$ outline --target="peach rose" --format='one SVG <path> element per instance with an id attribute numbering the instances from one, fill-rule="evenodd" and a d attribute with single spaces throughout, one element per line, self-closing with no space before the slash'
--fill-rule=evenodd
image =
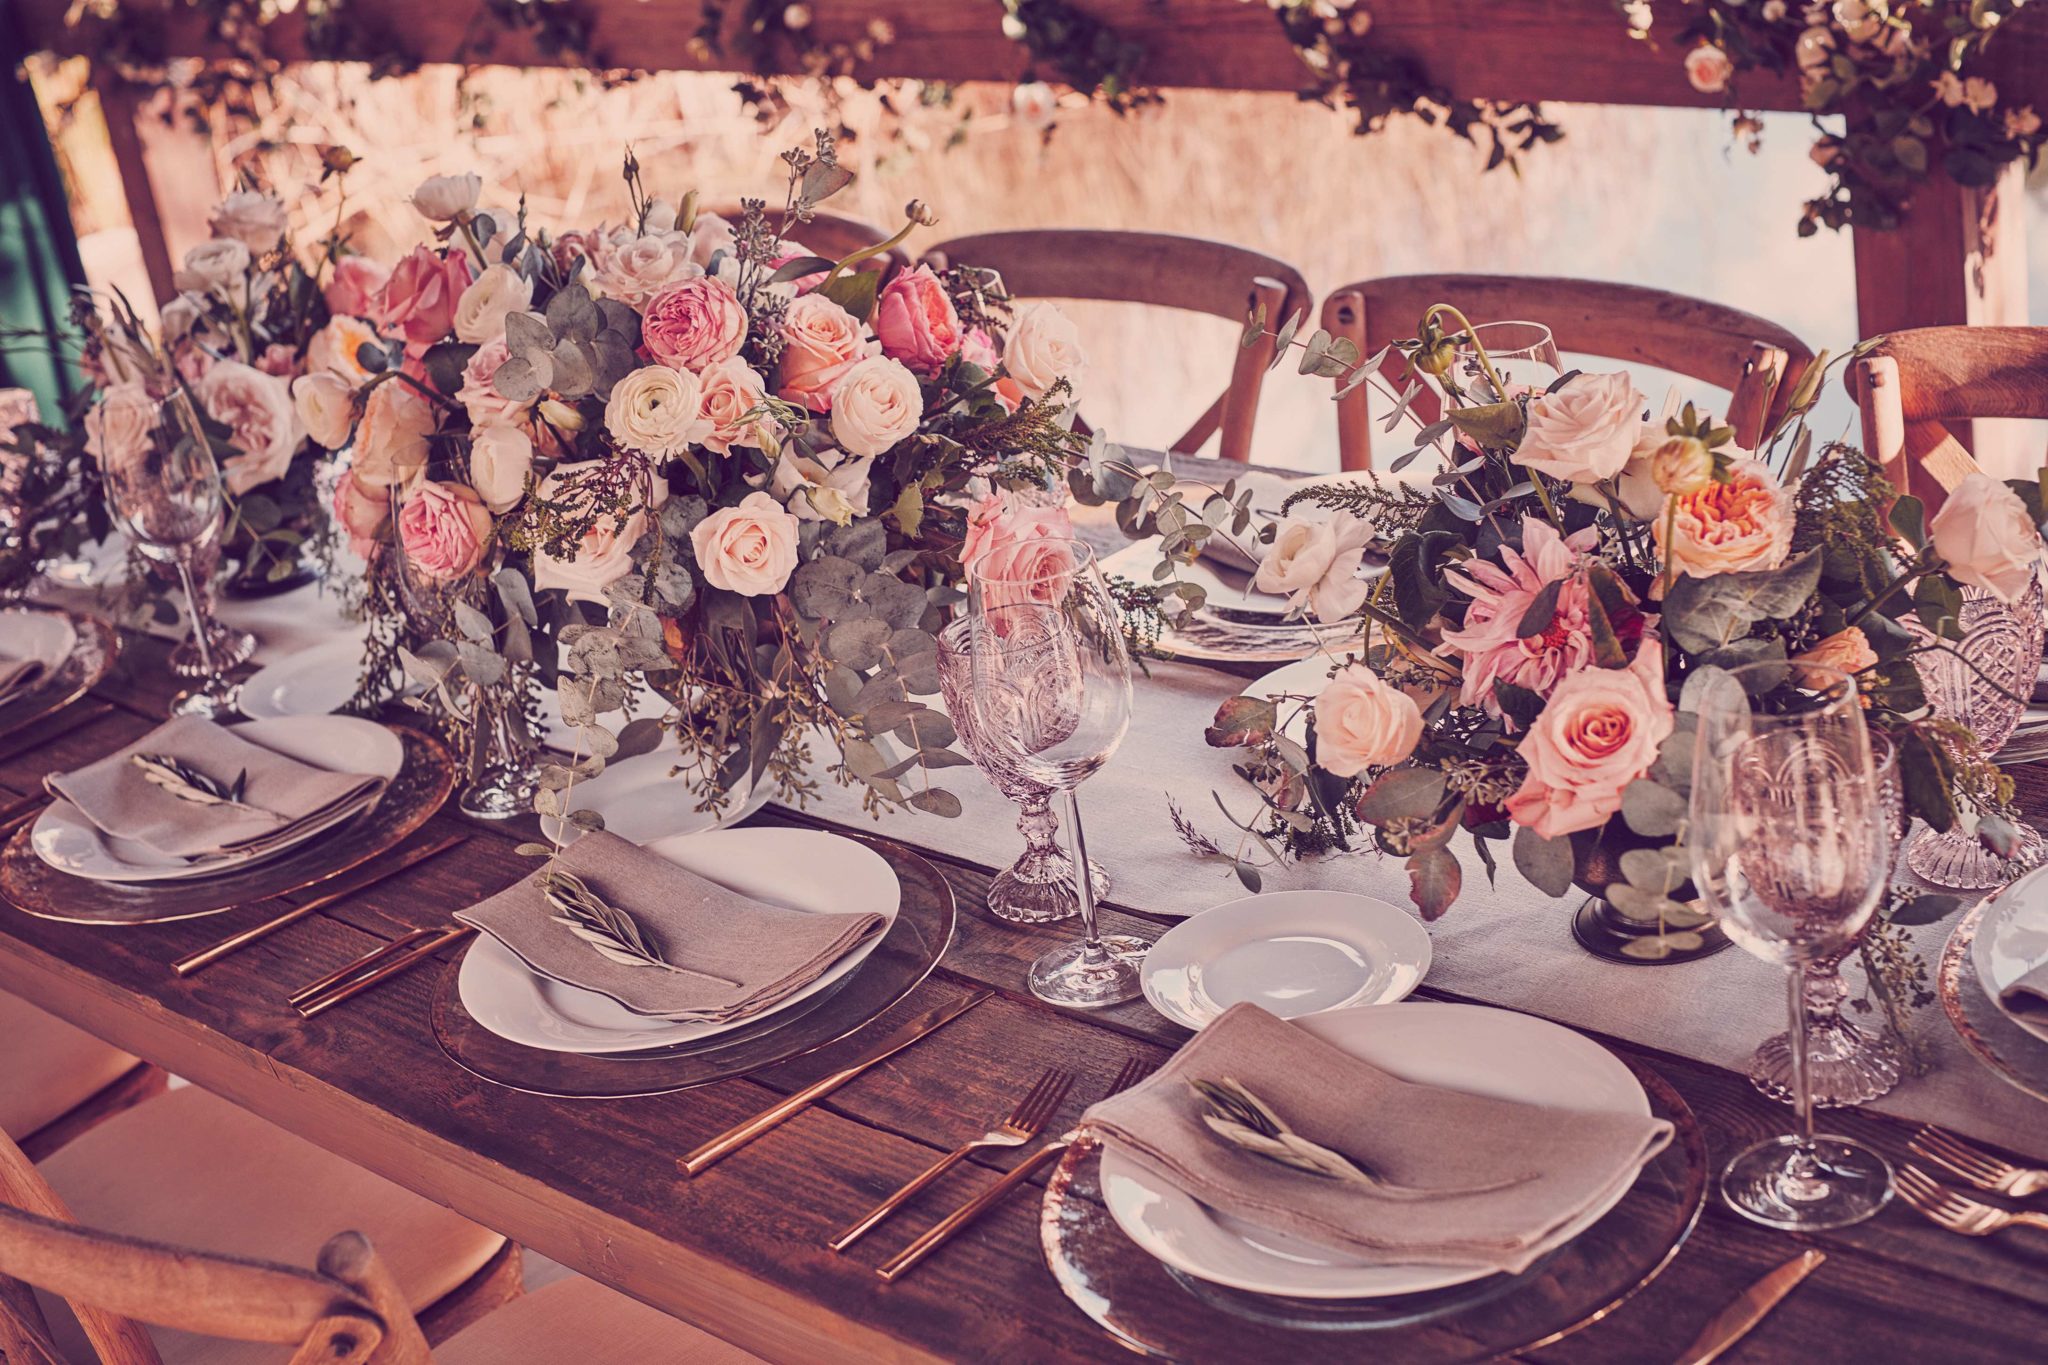
<path id="1" fill-rule="evenodd" d="M 962 545 L 962 563 L 985 609 L 1055 601 L 1066 592 L 1076 566 L 1071 519 L 1064 505 L 1042 506 L 1021 495 L 997 490 L 970 510 L 968 529 Z M 1008 633 L 998 620 L 998 633 Z"/>
<path id="2" fill-rule="evenodd" d="M 632 553 L 648 526 L 647 513 L 636 502 L 623 521 L 609 513 L 595 519 L 569 557 L 558 557 L 541 548 L 534 552 L 533 582 L 536 590 L 560 589 L 570 599 L 605 604 L 604 589 L 631 570 Z M 600 467 L 604 461 L 590 460 L 557 466 L 539 486 L 539 498 L 587 505 L 588 494 L 580 488 L 583 473 Z M 666 487 L 657 479 L 655 483 L 657 506 Z"/>
<path id="3" fill-rule="evenodd" d="M 923 396 L 917 377 L 900 362 L 882 355 L 861 360 L 849 368 L 834 390 L 831 417 L 831 433 L 840 446 L 859 456 L 878 456 L 916 432 L 923 416 Z"/>
<path id="4" fill-rule="evenodd" d="M 1518 748 L 1529 768 L 1523 785 L 1507 802 L 1509 817 L 1547 839 L 1600 826 L 1620 808 L 1624 789 L 1647 772 L 1675 727 L 1674 712 L 1665 691 L 1662 642 L 1647 634 L 1630 666 L 1620 669 L 1586 667 L 1564 678 Z"/>
<path id="5" fill-rule="evenodd" d="M 345 379 L 331 372 L 321 371 L 301 376 L 291 385 L 291 394 L 300 422 L 315 443 L 330 450 L 338 450 L 347 444 L 354 423 L 353 402 L 354 389 Z"/>
<path id="6" fill-rule="evenodd" d="M 1661 556 L 1680 573 L 1702 578 L 1730 572 L 1770 569 L 1781 565 L 1789 551 L 1794 521 L 1793 496 L 1764 464 L 1752 458 L 1738 458 L 1729 463 L 1726 481 L 1711 481 L 1693 492 L 1676 498 L 1673 512 L 1652 522 Z"/>
<path id="7" fill-rule="evenodd" d="M 527 405 L 504 397 L 494 388 L 493 379 L 499 367 L 510 358 L 509 346 L 501 335 L 479 346 L 465 364 L 462 384 L 454 396 L 464 407 L 473 426 L 513 424 L 522 417 Z"/>
<path id="8" fill-rule="evenodd" d="M 493 520 L 475 490 L 460 484 L 424 481 L 406 496 L 398 516 L 398 538 L 412 567 L 430 581 L 447 583 L 465 577 L 478 568 Z"/>
<path id="9" fill-rule="evenodd" d="M 1068 402 L 1079 397 L 1088 364 L 1073 323 L 1051 303 L 1032 303 L 1020 310 L 1011 328 L 1003 352 L 1004 368 L 1028 397 L 1039 400 L 1059 379 L 1067 379 L 1071 390 Z"/>
<path id="10" fill-rule="evenodd" d="M 744 345 L 748 329 L 748 317 L 732 288 L 716 278 L 700 276 L 660 292 L 648 303 L 642 322 L 642 341 L 651 356 L 672 368 L 698 371 L 738 354 Z"/>
<path id="11" fill-rule="evenodd" d="M 238 452 L 221 461 L 221 469 L 228 491 L 237 496 L 283 476 L 303 435 L 286 381 L 235 361 L 223 360 L 212 366 L 197 394 L 209 417 L 227 427 Z"/>
<path id="12" fill-rule="evenodd" d="M 1324 518 L 1290 517 L 1282 522 L 1254 577 L 1254 586 L 1265 592 L 1288 596 L 1290 613 L 1307 610 L 1326 623 L 1340 620 L 1358 610 L 1370 588 L 1356 576 L 1373 533 L 1373 525 L 1347 512 L 1333 511 Z"/>
<path id="13" fill-rule="evenodd" d="M 2008 485 L 1982 472 L 1972 472 L 1950 495 L 1928 525 L 1934 551 L 1946 562 L 1948 574 L 1962 584 L 1982 589 L 2009 604 L 2025 594 L 2041 564 L 2043 549 L 2041 537 L 2019 496 Z"/>
<path id="14" fill-rule="evenodd" d="M 881 344 L 869 336 L 861 322 L 832 300 L 820 294 L 806 294 L 791 303 L 781 325 L 784 344 L 776 375 L 778 395 L 817 413 L 831 412 L 837 386 L 859 361 L 881 354 Z"/>
<path id="15" fill-rule="evenodd" d="M 1338 777 L 1353 778 L 1371 767 L 1390 767 L 1412 756 L 1422 734 L 1423 718 L 1414 700 L 1378 676 L 1369 666 L 1355 661 L 1341 669 L 1322 687 L 1311 704 L 1318 766 Z"/>
<path id="16" fill-rule="evenodd" d="M 1823 639 L 1793 657 L 1795 663 L 1805 663 L 1854 675 L 1874 665 L 1880 660 L 1860 627 L 1850 626 Z M 1830 680 L 1824 675 L 1810 675 L 1801 671 L 1809 686 L 1825 686 Z"/>
<path id="17" fill-rule="evenodd" d="M 691 542 L 700 571 L 710 586 L 748 597 L 780 593 L 797 565 L 798 521 L 768 494 L 756 491 L 735 506 L 720 509 L 698 523 L 691 531 Z"/>
<path id="18" fill-rule="evenodd" d="M 962 333 L 957 309 L 929 265 L 920 265 L 914 270 L 900 274 L 881 290 L 874 316 L 874 328 L 884 354 L 899 361 L 921 376 L 931 378 L 962 345 Z"/>
<path id="19" fill-rule="evenodd" d="M 86 449 L 105 467 L 121 468 L 144 454 L 150 448 L 157 422 L 158 403 L 141 383 L 114 383 L 103 390 L 99 400 L 85 414 Z"/>
<path id="20" fill-rule="evenodd" d="M 740 357 L 733 357 L 707 368 L 701 374 L 701 413 L 711 430 L 701 438 L 701 445 L 722 455 L 736 445 L 757 449 L 772 449 L 775 444 L 775 425 L 764 417 L 750 417 L 767 399 L 766 381 Z"/>
<path id="21" fill-rule="evenodd" d="M 331 312 L 338 316 L 367 317 L 372 306 L 372 301 L 388 280 L 390 273 L 389 268 L 366 256 L 353 255 L 344 257 L 335 263 L 332 278 L 324 288 L 323 296 Z"/>
<path id="22" fill-rule="evenodd" d="M 358 558 L 369 560 L 375 553 L 377 540 L 388 521 L 389 501 L 386 493 L 358 487 L 352 470 L 342 473 L 335 487 L 332 510 L 336 522 L 348 537 L 350 549 Z"/>
<path id="23" fill-rule="evenodd" d="M 352 461 L 356 484 L 365 491 L 381 493 L 394 487 L 404 488 L 420 475 L 428 460 L 428 437 L 436 430 L 436 413 L 428 400 L 402 381 L 392 380 L 378 384 L 369 394 L 355 433 Z"/>
<path id="24" fill-rule="evenodd" d="M 1540 395 L 1529 402 L 1524 435 L 1512 458 L 1519 465 L 1574 483 L 1589 483 L 1614 477 L 1627 465 L 1641 434 L 1646 400 L 1624 372 L 1579 376 L 1554 393 Z"/>
<path id="25" fill-rule="evenodd" d="M 450 335 L 457 305 L 472 281 L 468 259 L 461 251 L 442 256 L 423 244 L 398 262 L 372 302 L 373 316 L 381 327 L 398 331 L 405 337 L 408 351 L 416 355 Z"/>
<path id="26" fill-rule="evenodd" d="M 361 347 L 367 345 L 380 352 L 384 349 L 384 340 L 370 324 L 354 316 L 336 315 L 315 335 L 308 346 L 306 366 L 308 372 L 332 372 L 353 385 L 359 385 L 370 378 L 372 373 L 359 362 Z"/>
<path id="27" fill-rule="evenodd" d="M 962 567 L 971 566 L 992 550 L 1007 548 L 1029 539 L 1044 538 L 1067 540 L 1075 537 L 1070 515 L 1065 505 L 1041 506 L 1009 491 L 998 489 L 990 493 L 969 509 L 967 527 L 960 551 Z"/>
<path id="28" fill-rule="evenodd" d="M 526 310 L 531 302 L 533 283 L 510 266 L 499 264 L 485 269 L 462 294 L 453 315 L 452 323 L 457 339 L 469 344 L 481 344 L 503 336 L 508 313 Z"/>

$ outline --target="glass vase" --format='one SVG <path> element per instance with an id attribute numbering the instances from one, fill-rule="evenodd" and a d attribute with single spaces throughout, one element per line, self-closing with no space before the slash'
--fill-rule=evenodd
<path id="1" fill-rule="evenodd" d="M 456 802 L 462 813 L 485 820 L 505 819 L 532 812 L 540 771 L 537 751 L 528 738 L 524 719 L 531 680 L 528 669 L 515 666 L 500 686 L 471 688 L 471 710 L 467 726 L 467 781 Z"/>

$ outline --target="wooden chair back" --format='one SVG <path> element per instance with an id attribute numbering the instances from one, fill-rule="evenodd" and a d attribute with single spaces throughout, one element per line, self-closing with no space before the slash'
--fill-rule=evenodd
<path id="1" fill-rule="evenodd" d="M 888 240 L 890 233 L 867 221 L 819 210 L 808 223 L 791 222 L 782 230 L 785 237 L 798 243 L 819 257 L 841 260 L 857 251 L 879 245 Z M 859 268 L 891 272 L 908 266 L 908 254 L 900 246 L 863 262 Z M 736 226 L 744 211 L 736 204 L 713 206 L 710 210 Z M 771 205 L 769 212 L 770 224 L 779 223 L 781 212 Z"/>
<path id="2" fill-rule="evenodd" d="M 1549 325 L 1559 350 L 1652 366 L 1732 390 L 1728 419 L 1740 443 L 1752 450 L 1813 358 L 1813 350 L 1786 329 L 1747 312 L 1657 289 L 1569 278 L 1436 274 L 1378 278 L 1344 286 L 1326 298 L 1320 324 L 1335 336 L 1349 338 L 1367 358 L 1392 341 L 1413 336 L 1424 313 L 1435 303 L 1453 303 L 1473 322 L 1530 321 Z M 1338 399 L 1339 445 L 1344 469 L 1371 468 L 1371 421 L 1365 384 Z M 1438 417 L 1435 394 L 1420 395 L 1411 409 L 1424 424 Z"/>
<path id="3" fill-rule="evenodd" d="M 291 1365 L 425 1365 L 432 1357 L 398 1287 L 365 1238 L 354 1232 L 337 1235 L 321 1250 L 318 1272 L 172 1247 L 76 1226 L 60 1198 L 10 1139 L 0 1133 L 0 1360 L 27 1362 L 60 1361 L 30 1285 L 69 1302 L 87 1339 L 104 1365 L 162 1365 L 144 1322 L 211 1337 L 294 1346 Z"/>
<path id="4" fill-rule="evenodd" d="M 2048 418 L 2048 327 L 1986 327 L 1948 326 L 1908 330 L 1886 335 L 1871 353 L 1852 364 L 1847 381 L 1860 406 L 1865 452 L 1883 465 L 1896 486 L 1920 498 L 1932 512 L 1955 486 L 1980 467 L 1957 436 L 1971 418 Z"/>
<path id="5" fill-rule="evenodd" d="M 1073 299 L 1155 305 L 1219 317 L 1241 327 L 1254 312 L 1263 307 L 1267 332 L 1278 330 L 1286 318 L 1308 315 L 1313 300 L 1301 272 L 1282 260 L 1232 244 L 1176 234 L 1088 229 L 1039 229 L 963 236 L 936 245 L 925 256 L 937 268 L 949 263 L 998 271 L 1010 295 L 1019 299 Z M 1248 462 L 1260 394 L 1276 345 L 1270 334 L 1251 347 L 1235 350 L 1229 386 L 1169 449 L 1191 455 L 1219 430 L 1222 457 Z"/>

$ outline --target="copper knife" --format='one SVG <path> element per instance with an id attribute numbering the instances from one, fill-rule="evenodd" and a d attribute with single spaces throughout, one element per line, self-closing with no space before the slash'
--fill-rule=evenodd
<path id="1" fill-rule="evenodd" d="M 1711 1319 L 1695 1341 L 1678 1358 L 1676 1365 L 1708 1365 L 1737 1343 L 1763 1319 L 1785 1296 L 1826 1260 L 1825 1254 L 1817 1249 L 1809 1249 L 1766 1274 Z"/>

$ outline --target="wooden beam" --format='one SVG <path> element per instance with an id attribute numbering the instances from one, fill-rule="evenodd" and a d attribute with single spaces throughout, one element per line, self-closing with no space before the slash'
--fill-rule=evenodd
<path id="1" fill-rule="evenodd" d="M 175 116 L 168 122 L 152 104 L 155 95 L 96 72 L 94 84 L 155 302 L 162 305 L 176 294 L 173 276 L 186 251 L 208 238 L 207 215 L 220 196 L 220 183 L 209 138 Z"/>
<path id="2" fill-rule="evenodd" d="M 135 231 L 154 298 L 160 303 L 174 296 L 173 266 L 139 128 L 139 90 L 96 69 L 93 82 L 120 177 L 131 224 Z"/>

